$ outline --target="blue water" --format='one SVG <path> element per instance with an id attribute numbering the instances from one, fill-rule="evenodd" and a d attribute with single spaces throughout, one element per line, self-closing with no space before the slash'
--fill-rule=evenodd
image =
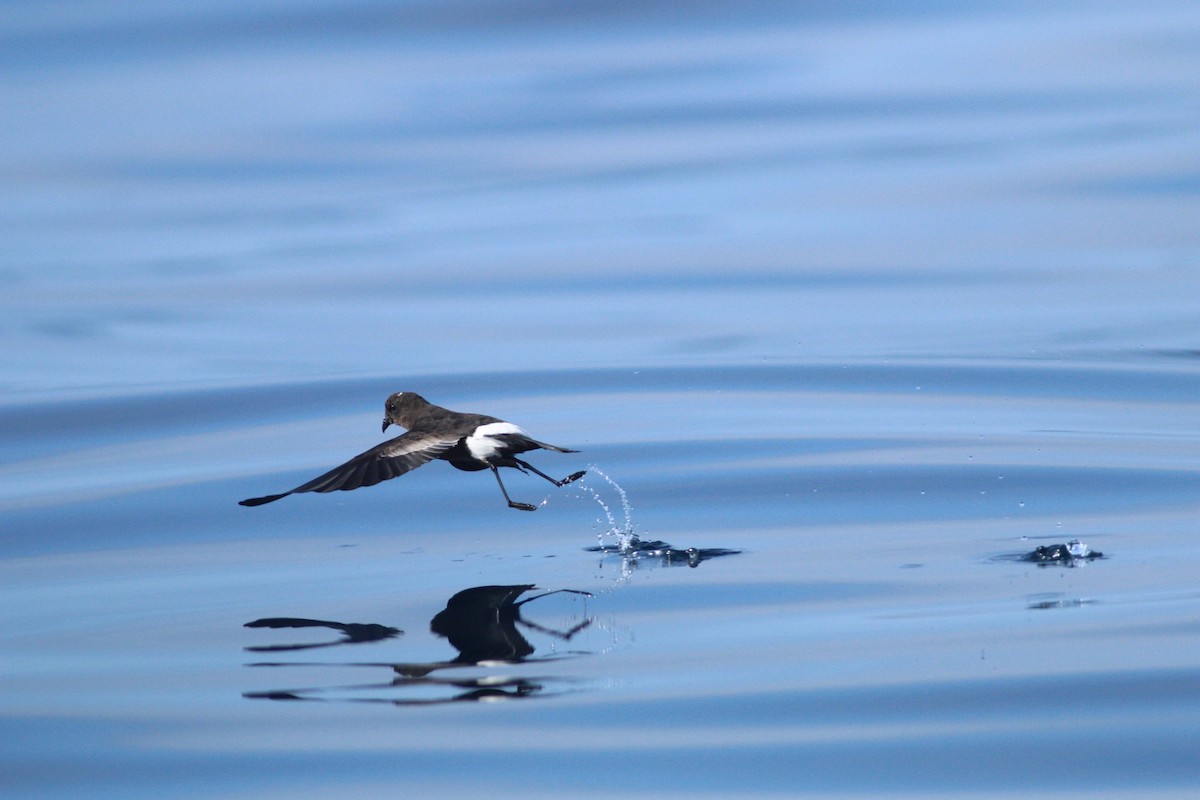
<path id="1" fill-rule="evenodd" d="M 1191 797 L 1200 792 L 1200 152 L 1200 7 L 1193 3 L 876 3 L 162 2 L 0 4 L 0 608 L 0 794 L 7 798 L 740 797 Z M 584 481 L 559 489 L 535 477 L 505 474 L 513 499 L 542 504 L 535 514 L 507 510 L 492 477 L 435 463 L 382 486 L 243 508 L 236 501 L 293 487 L 377 443 L 385 396 L 403 388 L 451 408 L 500 416 L 579 454 L 532 453 L 529 461 L 555 477 L 590 466 Z M 1105 556 L 1068 567 L 1020 561 L 1033 548 L 1077 540 Z M 452 597 L 489 597 L 495 586 L 519 588 L 523 605 L 447 611 Z M 280 627 L 244 627 L 261 619 L 313 620 Z M 622 554 L 631 536 L 657 544 Z"/>

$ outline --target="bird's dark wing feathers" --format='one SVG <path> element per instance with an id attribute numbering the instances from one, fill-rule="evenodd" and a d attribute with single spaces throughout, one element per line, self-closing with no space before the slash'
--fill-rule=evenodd
<path id="1" fill-rule="evenodd" d="M 254 506 L 268 503 L 294 493 L 344 491 L 372 485 L 404 474 L 436 458 L 457 443 L 458 439 L 408 432 L 358 455 L 347 462 L 285 493 L 240 501 L 239 505 Z"/>

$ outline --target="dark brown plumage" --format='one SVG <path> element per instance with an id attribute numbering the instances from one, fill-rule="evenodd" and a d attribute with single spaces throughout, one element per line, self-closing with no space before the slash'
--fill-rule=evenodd
<path id="1" fill-rule="evenodd" d="M 578 452 L 532 439 L 518 426 L 491 416 L 456 412 L 432 404 L 412 392 L 397 392 L 386 400 L 383 430 L 395 423 L 408 430 L 402 435 L 382 443 L 356 456 L 345 463 L 287 492 L 242 500 L 239 504 L 245 506 L 264 505 L 294 493 L 344 491 L 372 485 L 404 474 L 434 459 L 445 460 L 458 469 L 468 471 L 491 469 L 509 506 L 522 510 L 536 510 L 536 506 L 511 500 L 500 478 L 498 467 L 510 467 L 533 473 L 561 487 L 585 475 L 585 470 L 578 471 L 561 480 L 555 480 L 515 455 L 532 450 L 543 449 L 565 453 Z"/>

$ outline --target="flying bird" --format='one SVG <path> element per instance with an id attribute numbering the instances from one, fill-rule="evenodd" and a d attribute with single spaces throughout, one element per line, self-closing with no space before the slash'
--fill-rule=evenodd
<path id="1" fill-rule="evenodd" d="M 287 492 L 242 500 L 239 504 L 245 506 L 263 505 L 295 493 L 344 491 L 372 485 L 404 474 L 434 459 L 448 460 L 453 467 L 467 472 L 491 469 L 510 508 L 534 512 L 536 505 L 514 501 L 509 497 L 498 471 L 498 467 L 509 467 L 535 474 L 560 487 L 582 478 L 586 470 L 575 472 L 561 480 L 556 480 L 516 456 L 531 450 L 543 449 L 561 453 L 573 453 L 577 451 L 535 440 L 515 424 L 487 415 L 455 412 L 438 406 L 411 392 L 397 392 L 386 400 L 382 431 L 395 424 L 407 429 L 404 434 L 377 445 L 324 474 Z"/>

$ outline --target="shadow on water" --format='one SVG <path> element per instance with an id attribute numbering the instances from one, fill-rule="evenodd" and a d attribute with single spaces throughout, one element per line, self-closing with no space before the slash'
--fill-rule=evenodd
<path id="1" fill-rule="evenodd" d="M 525 664 L 539 664 L 561 659 L 563 654 L 530 660 L 535 650 L 522 633 L 521 627 L 566 642 L 593 623 L 589 616 L 562 631 L 523 618 L 521 608 L 524 604 L 553 594 L 566 593 L 591 597 L 590 593 L 569 589 L 548 591 L 520 600 L 516 598 L 537 587 L 531 584 L 471 587 L 454 594 L 431 620 L 430 631 L 447 640 L 459 655 L 444 661 L 385 663 L 322 663 L 264 662 L 247 664 L 252 667 L 351 667 L 388 669 L 392 674 L 390 681 L 351 685 L 326 686 L 244 693 L 246 699 L 335 701 L 421 705 L 453 702 L 516 699 L 554 694 L 546 687 L 565 684 L 565 679 L 545 676 L 514 676 L 497 673 L 491 668 Z M 298 618 L 266 618 L 247 623 L 245 627 L 290 628 L 324 627 L 342 632 L 340 641 L 290 645 L 247 647 L 250 652 L 294 650 L 378 641 L 396 637 L 404 633 L 397 628 L 374 624 L 344 623 Z M 436 672 L 485 667 L 485 674 L 451 678 L 433 676 Z M 375 694 L 382 692 L 422 690 L 429 696 L 399 699 Z"/>

